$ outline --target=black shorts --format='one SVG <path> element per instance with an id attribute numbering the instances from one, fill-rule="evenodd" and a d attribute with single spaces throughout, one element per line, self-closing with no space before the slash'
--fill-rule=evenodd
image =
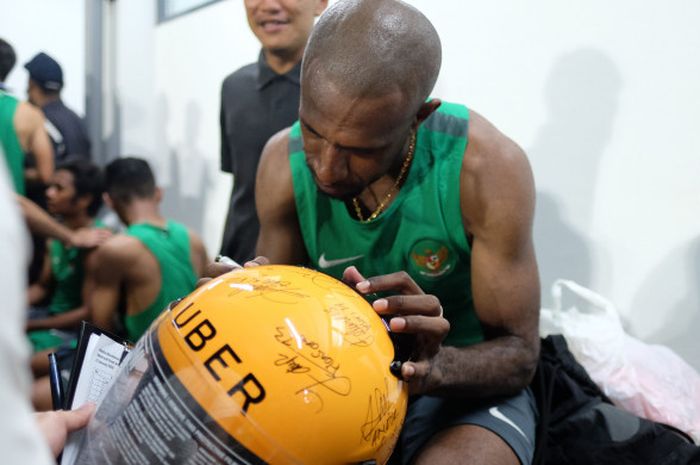
<path id="1" fill-rule="evenodd" d="M 534 396 L 528 387 L 517 396 L 489 400 L 476 403 L 459 399 L 420 396 L 411 400 L 400 437 L 390 463 L 406 465 L 411 463 L 417 453 L 435 434 L 450 427 L 460 425 L 476 425 L 487 429 L 496 434 L 511 447 L 522 465 L 531 465 L 535 446 L 535 433 L 538 414 Z"/>

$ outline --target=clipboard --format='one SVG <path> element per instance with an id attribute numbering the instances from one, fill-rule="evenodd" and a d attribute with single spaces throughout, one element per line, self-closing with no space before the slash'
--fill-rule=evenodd
<path id="1" fill-rule="evenodd" d="M 89 364 L 94 363 L 94 352 L 96 341 L 102 341 L 102 348 L 108 343 L 114 346 L 111 350 L 114 351 L 118 345 L 121 349 L 117 364 L 119 366 L 134 345 L 125 339 L 107 331 L 101 329 L 85 321 L 82 321 L 77 343 L 76 355 L 74 359 L 67 387 L 63 405 L 64 410 L 71 410 L 82 405 L 83 400 L 79 399 L 81 405 L 74 405 L 75 397 L 79 382 L 84 374 L 86 368 L 90 368 Z"/>
<path id="2" fill-rule="evenodd" d="M 117 376 L 120 366 L 134 345 L 125 339 L 103 330 L 83 320 L 78 338 L 77 350 L 70 375 L 63 406 L 65 410 L 72 410 L 78 408 L 87 402 L 93 402 L 98 405 Z M 85 431 L 76 431 L 70 434 L 58 463 L 65 465 L 71 465 L 75 462 L 79 446 Z"/>

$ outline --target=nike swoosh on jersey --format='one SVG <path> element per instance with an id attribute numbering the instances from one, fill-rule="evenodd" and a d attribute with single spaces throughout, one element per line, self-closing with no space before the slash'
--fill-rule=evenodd
<path id="1" fill-rule="evenodd" d="M 361 258 L 365 255 L 360 255 L 349 257 L 329 260 L 325 258 L 325 253 L 322 253 L 318 261 L 319 267 L 324 269 L 344 264 Z"/>

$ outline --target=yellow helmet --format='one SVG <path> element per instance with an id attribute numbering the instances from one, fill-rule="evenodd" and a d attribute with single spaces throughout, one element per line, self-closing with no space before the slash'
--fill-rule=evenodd
<path id="1" fill-rule="evenodd" d="M 144 391 L 144 373 L 153 373 L 158 380 L 156 401 L 166 405 L 152 408 L 156 411 L 174 409 L 181 413 L 162 413 L 163 418 L 178 417 L 197 444 L 182 453 L 182 463 L 190 463 L 187 454 L 206 449 L 213 459 L 201 463 L 266 463 L 274 465 L 298 465 L 386 463 L 397 440 L 406 410 L 407 392 L 405 384 L 390 372 L 394 349 L 385 326 L 369 304 L 356 292 L 334 278 L 306 268 L 273 265 L 236 270 L 213 280 L 193 292 L 161 315 L 137 346 L 147 363 L 132 359 L 121 373 L 135 381 L 122 383 L 127 394 L 111 392 L 112 397 L 128 398 L 130 403 Z M 113 424 L 120 413 L 129 410 L 128 406 L 95 416 L 100 424 Z M 161 400 L 170 395 L 176 400 Z"/>

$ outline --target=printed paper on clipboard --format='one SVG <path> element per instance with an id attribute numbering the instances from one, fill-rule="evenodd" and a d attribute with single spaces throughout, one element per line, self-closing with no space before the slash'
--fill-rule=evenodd
<path id="1" fill-rule="evenodd" d="M 122 362 L 131 349 L 131 345 L 124 339 L 96 327 L 84 321 L 81 327 L 76 356 L 72 369 L 65 402 L 65 409 L 70 410 L 76 409 L 89 402 L 99 405 L 116 376 Z M 75 460 L 76 454 L 82 435 L 81 431 L 71 434 L 62 455 L 61 465 L 72 465 Z"/>

